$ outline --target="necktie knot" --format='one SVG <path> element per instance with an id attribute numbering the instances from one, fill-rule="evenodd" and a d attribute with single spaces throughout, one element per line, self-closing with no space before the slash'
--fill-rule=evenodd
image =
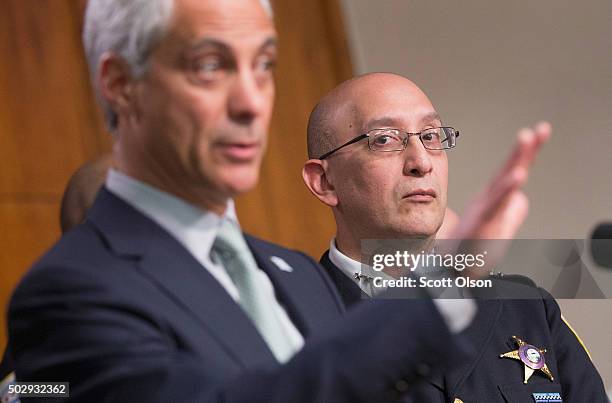
<path id="1" fill-rule="evenodd" d="M 230 220 L 224 219 L 222 222 L 212 247 L 211 254 L 222 261 L 234 260 L 246 253 L 250 256 L 250 252 L 242 234 L 242 233 L 236 224 Z"/>

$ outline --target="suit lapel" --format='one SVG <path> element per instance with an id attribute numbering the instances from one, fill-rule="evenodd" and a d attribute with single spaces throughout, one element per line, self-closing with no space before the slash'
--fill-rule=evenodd
<path id="1" fill-rule="evenodd" d="M 162 228 L 129 205 L 107 191 L 103 189 L 91 211 L 89 217 L 105 236 L 112 249 L 125 258 L 138 258 L 137 266 L 141 272 L 174 301 L 198 320 L 205 329 L 215 337 L 218 341 L 235 360 L 246 367 L 268 362 L 275 362 L 273 355 L 250 320 L 239 306 L 212 275 L 177 241 Z"/>
<path id="2" fill-rule="evenodd" d="M 449 397 L 461 395 L 460 390 L 463 384 L 478 365 L 479 361 L 483 358 L 483 355 L 486 350 L 486 346 L 491 340 L 498 322 L 500 319 L 503 306 L 503 301 L 494 299 L 475 299 L 478 306 L 478 312 L 470 326 L 460 335 L 465 341 L 471 345 L 475 355 L 461 366 L 449 372 L 444 376 Z"/>
<path id="3" fill-rule="evenodd" d="M 354 281 L 346 276 L 329 258 L 329 251 L 326 251 L 321 258 L 320 263 L 327 271 L 343 300 L 346 306 L 350 308 L 353 305 L 368 297 Z"/>
<path id="4" fill-rule="evenodd" d="M 272 262 L 271 258 L 276 257 L 267 251 L 256 246 L 253 238 L 245 234 L 247 242 L 257 262 L 259 268 L 263 270 L 268 276 L 273 284 L 277 299 L 287 311 L 293 322 L 305 339 L 313 330 L 312 325 L 319 320 L 316 310 L 311 309 L 313 298 L 317 297 L 313 293 L 317 291 L 307 285 L 312 280 L 305 272 L 303 268 L 295 268 L 290 272 L 282 270 Z"/>
<path id="5" fill-rule="evenodd" d="M 248 367 L 254 364 L 276 360 L 252 322 L 245 313 L 213 276 L 203 267 L 177 242 L 173 244 L 167 242 L 152 249 L 139 264 L 140 269 L 153 280 L 156 284 L 185 309 L 192 313 L 209 332 L 216 336 L 216 338 L 236 360 Z"/>

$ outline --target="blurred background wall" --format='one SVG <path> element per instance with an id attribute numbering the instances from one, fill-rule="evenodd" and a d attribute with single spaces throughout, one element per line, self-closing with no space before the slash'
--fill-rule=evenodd
<path id="1" fill-rule="evenodd" d="M 13 287 L 31 263 L 59 237 L 59 207 L 63 190 L 71 173 L 82 163 L 110 149 L 110 137 L 103 132 L 101 123 L 88 83 L 88 74 L 80 44 L 81 6 L 77 1 L 3 0 L 0 15 L 0 243 L 3 247 L 0 256 L 0 304 L 2 308 L 0 340 L 0 349 L 4 348 L 6 331 L 5 326 L 5 307 Z"/>
<path id="2" fill-rule="evenodd" d="M 545 119 L 553 123 L 554 135 L 535 165 L 526 190 L 530 200 L 530 214 L 518 237 L 525 238 L 586 238 L 599 220 L 612 221 L 612 149 L 609 145 L 612 137 L 612 2 L 605 0 L 578 2 L 567 0 L 526 0 L 488 2 L 480 0 L 445 1 L 437 0 L 343 0 L 343 7 L 356 74 L 374 71 L 392 71 L 411 77 L 430 97 L 446 124 L 454 126 L 462 132 L 457 148 L 449 152 L 449 204 L 460 211 L 492 175 L 506 156 L 514 140 L 517 129 Z M 589 347 L 608 388 L 612 388 L 612 300 L 562 300 L 562 310 Z"/>

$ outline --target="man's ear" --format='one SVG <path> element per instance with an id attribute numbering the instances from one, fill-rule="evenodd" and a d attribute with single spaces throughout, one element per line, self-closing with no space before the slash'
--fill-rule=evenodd
<path id="1" fill-rule="evenodd" d="M 121 56 L 107 51 L 100 59 L 98 70 L 97 80 L 100 92 L 102 96 L 111 106 L 117 115 L 126 115 L 129 111 L 131 103 L 133 79 L 130 66 Z"/>
<path id="2" fill-rule="evenodd" d="M 325 204 L 331 207 L 337 206 L 338 200 L 334 187 L 329 182 L 325 171 L 324 162 L 317 159 L 311 159 L 305 162 L 302 172 L 303 180 L 312 194 Z"/>

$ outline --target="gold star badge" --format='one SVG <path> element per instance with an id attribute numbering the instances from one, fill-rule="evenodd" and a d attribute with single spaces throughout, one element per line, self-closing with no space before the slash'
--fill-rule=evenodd
<path id="1" fill-rule="evenodd" d="M 555 380 L 550 370 L 546 364 L 544 354 L 547 349 L 540 349 L 532 345 L 526 343 L 516 336 L 511 336 L 518 345 L 518 350 L 511 351 L 500 355 L 500 358 L 510 358 L 521 361 L 524 365 L 525 372 L 524 375 L 524 384 L 528 384 L 527 383 L 533 373 L 537 370 L 542 371 L 551 381 Z"/>

